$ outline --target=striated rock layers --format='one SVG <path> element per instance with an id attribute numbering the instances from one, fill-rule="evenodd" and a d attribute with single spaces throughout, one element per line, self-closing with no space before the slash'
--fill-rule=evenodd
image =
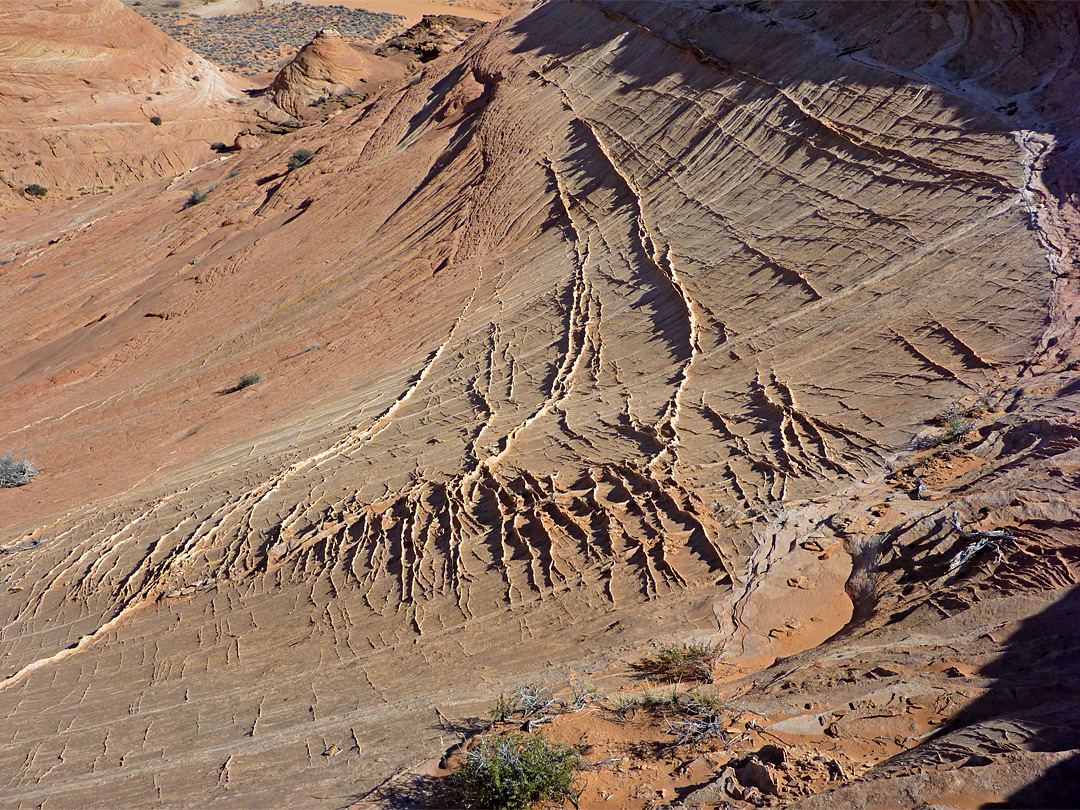
<path id="1" fill-rule="evenodd" d="M 927 799 L 963 794 L 1003 798 L 1066 759 L 1077 742 L 1068 714 L 1046 700 L 1076 700 L 1067 667 L 1015 674 L 1037 651 L 1066 648 L 1045 633 L 1010 658 L 1009 641 L 1076 583 L 1077 406 L 1071 143 L 1077 12 L 1064 4 L 707 4 L 548 2 L 497 23 L 364 108 L 182 177 L 127 189 L 102 206 L 80 206 L 11 234 L 14 256 L 0 271 L 0 449 L 28 455 L 44 470 L 31 486 L 0 491 L 1 796 L 6 806 L 265 805 L 339 806 L 456 740 L 445 720 L 481 716 L 500 689 L 631 660 L 649 640 L 706 637 L 724 643 L 739 699 L 818 745 L 840 747 Z M 983 676 L 953 678 L 936 664 L 946 647 L 987 667 Z M 315 152 L 307 166 L 285 170 L 297 148 Z M 904 695 L 938 711 L 910 719 Z M 942 433 L 935 416 L 976 413 Z M 887 659 L 890 689 L 865 675 Z M 215 188 L 201 204 L 183 208 L 193 187 Z M 1023 707 L 993 697 L 1021 683 Z M 263 381 L 237 391 L 236 379 L 254 371 Z"/>
<path id="2" fill-rule="evenodd" d="M 82 189 L 121 185 L 135 180 L 171 175 L 210 159 L 209 143 L 231 141 L 245 118 L 227 99 L 244 95 L 235 79 L 171 39 L 117 0 L 5 0 L 0 10 L 0 150 L 3 181 L 18 189 L 35 182 L 50 189 L 52 198 Z"/>
<path id="3" fill-rule="evenodd" d="M 398 63 L 362 51 L 351 45 L 333 29 L 323 29 L 276 75 L 270 89 L 271 97 L 277 106 L 294 116 L 303 116 L 315 100 L 365 88 L 373 90 L 389 81 L 400 79 L 405 73 L 405 68 Z"/>

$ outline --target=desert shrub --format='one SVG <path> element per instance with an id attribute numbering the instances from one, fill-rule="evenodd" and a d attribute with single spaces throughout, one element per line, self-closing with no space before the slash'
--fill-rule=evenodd
<path id="1" fill-rule="evenodd" d="M 539 802 L 573 800 L 578 796 L 574 786 L 574 772 L 584 764 L 579 755 L 572 748 L 546 740 L 541 734 L 529 735 L 516 732 L 505 736 L 484 738 L 468 753 L 459 771 L 454 774 L 453 781 L 466 807 L 502 809 L 527 808 Z"/>
<path id="2" fill-rule="evenodd" d="M 219 152 L 225 152 L 229 150 L 228 145 L 223 142 L 213 142 L 210 147 L 212 151 Z"/>
<path id="3" fill-rule="evenodd" d="M 534 684 L 521 685 L 516 691 L 517 710 L 521 712 L 524 718 L 536 717 L 551 709 L 557 709 L 562 707 L 561 701 L 555 699 L 550 689 L 540 684 Z"/>
<path id="4" fill-rule="evenodd" d="M 0 488 L 16 487 L 28 484 L 39 471 L 33 462 L 26 459 L 16 460 L 13 454 L 9 453 L 0 457 Z"/>
<path id="5" fill-rule="evenodd" d="M 514 713 L 517 709 L 516 702 L 509 698 L 504 694 L 500 694 L 496 700 L 494 705 L 489 712 L 489 716 L 493 722 L 498 723 L 506 722 L 512 718 Z"/>
<path id="6" fill-rule="evenodd" d="M 290 171 L 300 168 L 310 162 L 314 155 L 312 151 L 305 148 L 301 148 L 293 152 L 288 161 L 288 167 Z"/>
<path id="7" fill-rule="evenodd" d="M 207 197 L 207 193 L 196 188 L 192 192 L 185 204 L 184 208 L 188 208 L 203 202 Z"/>
<path id="8" fill-rule="evenodd" d="M 241 375 L 236 387 L 238 391 L 254 385 L 261 381 L 261 375 L 257 373 L 246 373 Z"/>
<path id="9" fill-rule="evenodd" d="M 150 118 L 150 122 L 155 126 L 161 126 L 163 122 L 161 116 L 155 115 Z"/>
<path id="10" fill-rule="evenodd" d="M 935 419 L 943 428 L 942 432 L 937 438 L 935 444 L 940 445 L 953 443 L 958 441 L 966 434 L 975 427 L 975 423 L 968 418 L 965 412 L 956 405 L 952 405 Z"/>
<path id="11" fill-rule="evenodd" d="M 716 645 L 701 641 L 684 646 L 669 645 L 661 647 L 656 657 L 649 662 L 647 668 L 657 676 L 669 681 L 696 681 L 711 682 L 714 668 L 722 650 Z"/>
<path id="12" fill-rule="evenodd" d="M 27 186 L 24 190 L 26 194 L 40 198 L 44 198 L 47 194 L 47 189 L 36 183 L 34 183 Z"/>

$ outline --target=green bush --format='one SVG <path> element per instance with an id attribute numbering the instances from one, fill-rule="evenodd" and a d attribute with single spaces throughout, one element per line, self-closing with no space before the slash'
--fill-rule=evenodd
<path id="1" fill-rule="evenodd" d="M 531 736 L 515 732 L 504 736 L 484 738 L 468 753 L 460 770 L 454 774 L 453 781 L 467 807 L 512 810 L 529 807 L 541 801 L 575 800 L 574 774 L 584 763 L 572 748 L 548 741 L 540 734 Z"/>
<path id="2" fill-rule="evenodd" d="M 184 208 L 188 208 L 203 202 L 207 197 L 207 193 L 196 188 L 192 192 L 185 204 Z"/>
<path id="3" fill-rule="evenodd" d="M 27 186 L 24 190 L 26 194 L 40 198 L 44 198 L 47 194 L 47 188 L 35 183 Z"/>
<path id="4" fill-rule="evenodd" d="M 288 161 L 288 167 L 290 171 L 297 169 L 309 163 L 314 156 L 312 151 L 304 148 L 300 148 L 293 152 Z"/>
<path id="5" fill-rule="evenodd" d="M 242 374 L 236 387 L 237 391 L 255 385 L 261 381 L 261 375 L 257 373 L 247 373 Z"/>
<path id="6" fill-rule="evenodd" d="M 149 119 L 151 123 L 155 126 L 161 126 L 163 122 L 161 116 L 155 115 Z"/>
<path id="7" fill-rule="evenodd" d="M 29 483 L 39 472 L 34 463 L 25 459 L 17 460 L 11 452 L 4 456 L 0 456 L 0 488 L 15 487 L 22 486 Z"/>

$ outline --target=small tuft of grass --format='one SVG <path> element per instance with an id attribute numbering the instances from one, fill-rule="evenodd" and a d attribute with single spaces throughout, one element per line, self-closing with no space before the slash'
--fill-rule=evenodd
<path id="1" fill-rule="evenodd" d="M 47 190 L 44 186 L 34 183 L 27 186 L 23 191 L 28 195 L 40 198 L 44 198 L 47 194 Z"/>
<path id="2" fill-rule="evenodd" d="M 465 806 L 472 808 L 491 808 L 495 810 L 515 810 L 529 807 L 540 802 L 576 801 L 579 792 L 575 788 L 575 773 L 584 763 L 575 749 L 546 740 L 542 734 L 530 735 L 515 732 L 504 736 L 483 738 L 466 756 L 463 765 L 451 778 Z"/>
<path id="3" fill-rule="evenodd" d="M 639 704 L 639 696 L 631 694 L 622 694 L 616 696 L 612 705 L 614 712 L 621 717 L 625 717 L 631 713 Z"/>
<path id="4" fill-rule="evenodd" d="M 603 695 L 597 687 L 589 683 L 577 684 L 571 683 L 571 696 L 569 710 L 576 712 L 582 710 L 591 704 L 595 704 L 603 700 Z"/>
<path id="5" fill-rule="evenodd" d="M 313 152 L 305 148 L 294 150 L 288 161 L 288 169 L 291 171 L 302 167 L 310 162 L 314 156 Z"/>
<path id="6" fill-rule="evenodd" d="M 236 390 L 242 390 L 248 387 L 250 387 L 261 382 L 261 375 L 258 373 L 246 373 L 241 375 L 236 386 Z"/>
<path id="7" fill-rule="evenodd" d="M 35 464 L 24 458 L 17 461 L 11 452 L 0 457 L 0 488 L 16 487 L 28 484 L 40 472 Z"/>
<path id="8" fill-rule="evenodd" d="M 721 653 L 721 646 L 705 642 L 698 642 L 684 646 L 668 645 L 661 647 L 657 655 L 642 667 L 663 680 L 676 682 L 687 681 L 712 682 L 713 672 Z"/>

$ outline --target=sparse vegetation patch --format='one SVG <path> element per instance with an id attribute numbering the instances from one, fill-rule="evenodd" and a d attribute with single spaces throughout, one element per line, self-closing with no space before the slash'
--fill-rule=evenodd
<path id="1" fill-rule="evenodd" d="M 240 70 L 252 73 L 274 69 L 285 58 L 290 57 L 322 28 L 334 28 L 350 41 L 372 43 L 385 39 L 404 20 L 400 16 L 332 5 L 323 6 L 297 2 L 276 3 L 266 8 L 239 14 L 201 18 L 182 12 L 180 0 L 165 0 L 164 8 L 177 10 L 155 11 L 147 5 L 137 10 L 179 41 L 209 60 L 233 70 Z"/>
<path id="2" fill-rule="evenodd" d="M 958 441 L 976 426 L 957 405 L 952 405 L 938 417 L 938 423 L 943 427 L 943 431 L 938 440 L 938 444 L 946 444 Z"/>
<path id="3" fill-rule="evenodd" d="M 674 682 L 690 681 L 709 682 L 713 681 L 713 673 L 721 653 L 719 645 L 703 642 L 686 645 L 664 645 L 653 659 L 648 659 L 641 665 L 642 669 L 665 681 Z"/>
<path id="4" fill-rule="evenodd" d="M 246 373 L 241 375 L 236 387 L 237 390 L 241 390 L 261 382 L 261 375 L 258 373 Z"/>
<path id="5" fill-rule="evenodd" d="M 192 192 L 185 204 L 184 208 L 189 208 L 202 202 L 207 198 L 207 193 L 196 188 Z"/>
<path id="6" fill-rule="evenodd" d="M 24 190 L 28 195 L 40 198 L 44 198 L 47 194 L 47 189 L 36 183 L 34 183 L 27 186 Z"/>
<path id="7" fill-rule="evenodd" d="M 453 778 L 454 785 L 459 790 L 464 805 L 473 808 L 492 808 L 496 810 L 526 808 L 541 802 L 575 800 L 577 795 L 574 783 L 575 772 L 584 762 L 573 748 L 548 741 L 541 734 L 531 735 L 515 732 L 504 736 L 482 738 L 466 755 L 463 765 Z"/>
<path id="8" fill-rule="evenodd" d="M 28 484 L 40 472 L 35 464 L 25 458 L 17 460 L 11 452 L 0 457 L 0 488 L 16 487 Z"/>
<path id="9" fill-rule="evenodd" d="M 294 151 L 290 157 L 288 163 L 288 167 L 290 171 L 298 169 L 311 161 L 314 156 L 313 152 L 305 148 L 301 148 Z"/>

